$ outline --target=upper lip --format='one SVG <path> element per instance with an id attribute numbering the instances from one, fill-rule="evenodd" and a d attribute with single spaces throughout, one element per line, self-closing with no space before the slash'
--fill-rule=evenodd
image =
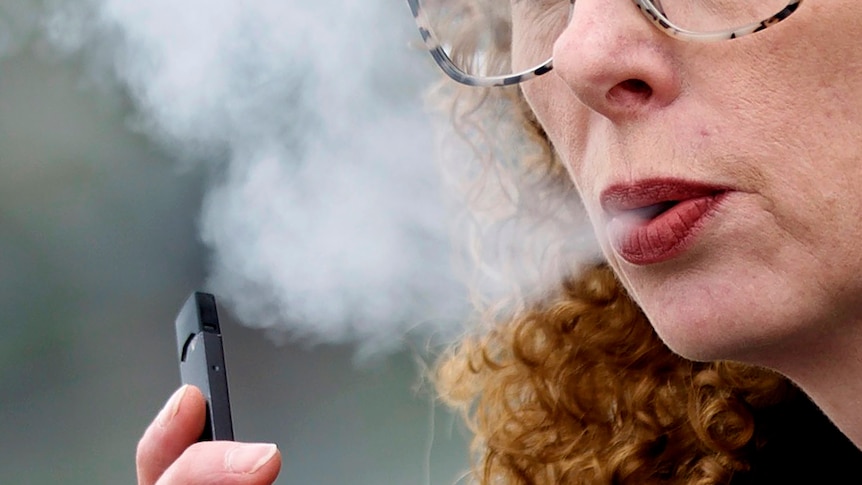
<path id="1" fill-rule="evenodd" d="M 611 217 L 630 211 L 660 204 L 674 203 L 697 198 L 714 196 L 730 190 L 725 186 L 679 179 L 646 179 L 630 183 L 622 183 L 610 185 L 600 193 L 600 201 L 603 211 Z"/>

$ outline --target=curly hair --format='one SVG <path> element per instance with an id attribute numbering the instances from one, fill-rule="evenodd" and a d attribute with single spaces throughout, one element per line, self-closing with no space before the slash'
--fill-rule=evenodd
<path id="1" fill-rule="evenodd" d="M 439 360 L 435 380 L 441 399 L 462 413 L 473 434 L 474 478 L 484 485 L 623 484 L 677 483 L 727 484 L 736 472 L 750 470 L 753 457 L 768 439 L 769 428 L 759 425 L 759 416 L 799 393 L 787 380 L 771 371 L 735 363 L 696 363 L 675 355 L 659 340 L 648 321 L 605 264 L 597 262 L 588 240 L 584 213 L 574 189 L 550 143 L 517 87 L 488 89 L 464 88 L 445 81 L 431 94 L 431 100 L 447 120 L 450 151 L 441 155 L 447 177 L 464 195 L 466 204 L 455 232 L 467 236 L 464 254 L 481 330 L 447 351 Z M 506 50 L 475 57 L 469 50 L 451 54 L 457 58 L 505 62 Z M 469 11 L 458 9 L 458 28 L 469 28 Z M 505 282 L 488 293 L 488 282 Z M 478 14 L 487 17 L 487 4 Z"/>
<path id="2" fill-rule="evenodd" d="M 473 447 L 477 462 L 476 474 L 481 484 L 639 484 L 662 483 L 727 484 L 734 472 L 749 470 L 749 457 L 766 439 L 755 424 L 757 415 L 795 392 L 785 379 L 771 372 L 739 364 L 690 362 L 672 353 L 660 341 L 639 309 L 627 296 L 607 266 L 601 265 L 585 270 L 578 278 L 563 282 L 557 294 L 479 336 L 466 339 L 441 359 L 436 382 L 442 399 L 462 412 L 475 435 Z"/>

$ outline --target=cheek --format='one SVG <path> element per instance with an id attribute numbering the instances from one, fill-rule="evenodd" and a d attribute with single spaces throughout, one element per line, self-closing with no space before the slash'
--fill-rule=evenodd
<path id="1" fill-rule="evenodd" d="M 606 141 L 601 140 L 603 124 L 590 117 L 598 117 L 573 96 L 571 92 L 561 79 L 552 72 L 546 75 L 521 85 L 522 92 L 564 166 L 577 191 L 598 238 L 602 241 L 598 220 L 600 208 L 595 203 L 596 181 L 601 180 L 600 168 L 609 166 L 608 154 Z M 592 163 L 583 163 L 588 159 Z M 602 250 L 607 254 L 606 248 Z"/>
<path id="2" fill-rule="evenodd" d="M 522 91 L 528 103 L 579 190 L 582 188 L 580 172 L 580 161 L 585 159 L 589 128 L 590 112 L 572 93 L 565 83 L 553 72 L 521 85 Z"/>

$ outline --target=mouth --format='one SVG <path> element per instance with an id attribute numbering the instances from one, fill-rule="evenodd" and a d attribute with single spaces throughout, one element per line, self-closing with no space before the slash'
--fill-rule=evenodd
<path id="1" fill-rule="evenodd" d="M 625 211 L 619 211 L 617 215 L 622 214 L 639 220 L 648 221 L 656 218 L 672 209 L 682 201 L 676 200 L 668 200 L 649 205 L 647 206 L 639 207 Z"/>
<path id="2" fill-rule="evenodd" d="M 651 179 L 632 184 L 622 184 L 611 186 L 602 192 L 600 201 L 606 218 L 607 232 L 612 246 L 619 256 L 630 263 L 637 265 L 647 265 L 666 261 L 680 255 L 694 244 L 696 237 L 730 190 L 725 187 L 673 179 Z"/>

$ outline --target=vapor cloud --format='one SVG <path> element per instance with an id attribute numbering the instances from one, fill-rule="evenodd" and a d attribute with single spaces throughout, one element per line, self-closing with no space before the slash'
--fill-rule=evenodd
<path id="1" fill-rule="evenodd" d="M 446 335 L 454 332 L 463 313 L 463 291 L 451 276 L 444 208 L 432 159 L 431 136 L 420 103 L 422 87 L 432 78 L 425 58 L 407 45 L 416 39 L 408 9 L 400 0 L 287 1 L 283 0 L 57 0 L 42 2 L 6 0 L 6 11 L 27 22 L 27 31 L 0 37 L 0 55 L 12 51 L 27 35 L 42 38 L 46 49 L 86 59 L 92 81 L 121 87 L 134 105 L 135 115 L 129 124 L 169 150 L 179 160 L 208 164 L 211 180 L 200 219 L 202 239 L 212 251 L 210 289 L 248 325 L 315 341 L 338 342 L 358 340 L 367 346 L 392 348 L 409 333 Z"/>

